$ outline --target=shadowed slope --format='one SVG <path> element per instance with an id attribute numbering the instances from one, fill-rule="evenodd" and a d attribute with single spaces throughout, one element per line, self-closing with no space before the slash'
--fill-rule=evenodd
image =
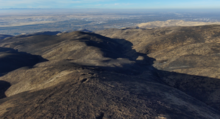
<path id="1" fill-rule="evenodd" d="M 5 95 L 5 91 L 11 86 L 10 83 L 9 83 L 5 81 L 1 81 L 0 79 L 0 99 L 7 97 Z"/>
<path id="2" fill-rule="evenodd" d="M 36 55 L 32 55 L 24 52 L 19 52 L 16 50 L 10 48 L 6 48 L 0 47 L 0 75 L 2 75 L 13 70 L 23 67 L 31 67 L 36 64 L 40 62 L 47 61 L 41 57 Z"/>
<path id="3" fill-rule="evenodd" d="M 16 50 L 9 48 L 4 48 L 0 47 L 0 77 L 12 71 L 22 67 L 29 67 L 29 68 L 40 62 L 47 61 L 41 57 L 36 55 L 32 55 L 24 52 L 19 52 Z M 0 78 L 3 80 L 0 80 L 0 99 L 6 97 L 5 92 L 11 85 L 9 82 L 5 81 L 4 82 L 4 78 Z M 18 75 L 20 74 L 15 74 Z"/>
<path id="4" fill-rule="evenodd" d="M 209 25 L 211 26 L 187 27 L 172 27 L 152 29 L 131 29 L 123 30 L 111 29 L 97 32 L 99 33 L 112 38 L 123 38 L 133 43 L 133 47 L 136 51 L 147 55 L 152 58 L 156 60 L 153 65 L 155 68 L 159 69 L 158 74 L 161 80 L 171 86 L 181 90 L 194 97 L 220 110 L 220 97 L 219 93 L 220 87 L 220 73 L 219 75 L 220 68 L 219 64 L 220 54 L 219 56 L 220 50 L 219 48 L 220 44 L 220 25 Z"/>
<path id="5" fill-rule="evenodd" d="M 8 35 L 0 34 L 0 40 L 2 40 L 8 37 L 14 37 L 12 35 Z"/>

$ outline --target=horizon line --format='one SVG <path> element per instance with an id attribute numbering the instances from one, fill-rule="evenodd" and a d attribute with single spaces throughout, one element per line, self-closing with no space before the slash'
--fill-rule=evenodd
<path id="1" fill-rule="evenodd" d="M 214 10 L 219 9 L 220 11 L 220 8 L 0 8 L 0 10 L 3 9 L 108 9 L 106 10 L 110 9 L 109 10 L 115 9 L 119 10 L 117 9 L 126 10 L 126 9 L 133 10 L 162 10 L 166 9 L 171 10 L 175 9 L 182 10 L 193 10 L 191 9 L 195 10 L 193 9 L 197 10 L 202 9 L 207 9 Z"/>

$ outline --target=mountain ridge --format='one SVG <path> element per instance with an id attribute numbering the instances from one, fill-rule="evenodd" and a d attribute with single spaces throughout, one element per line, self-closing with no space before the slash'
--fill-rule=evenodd
<path id="1" fill-rule="evenodd" d="M 22 67 L 1 76 L 0 80 L 11 85 L 3 90 L 5 97 L 0 100 L 0 117 L 3 118 L 91 118 L 101 118 L 105 119 L 112 118 L 140 118 L 159 119 L 163 118 L 168 119 L 176 118 L 185 119 L 189 118 L 208 119 L 218 119 L 220 116 L 219 110 L 215 106 L 218 102 L 211 100 L 213 104 L 207 103 L 203 98 L 194 96 L 182 88 L 188 86 L 192 93 L 199 94 L 198 91 L 202 83 L 198 82 L 197 87 L 192 86 L 190 87 L 187 81 L 186 86 L 176 84 L 175 77 L 179 80 L 192 79 L 207 80 L 207 77 L 177 73 L 157 68 L 159 66 L 153 66 L 158 62 L 156 57 L 149 57 L 151 53 L 158 53 L 161 49 L 148 51 L 146 50 L 139 50 L 136 48 L 144 48 L 138 46 L 142 39 L 143 43 L 146 39 L 141 38 L 141 31 L 143 32 L 142 36 L 150 34 L 156 38 L 164 38 L 160 36 L 179 32 L 177 28 L 169 28 L 174 31 L 161 29 L 156 31 L 152 30 L 131 29 L 125 30 L 103 30 L 99 34 L 80 32 L 63 33 L 53 36 L 43 35 L 14 37 L 0 42 L 0 47 L 18 50 L 18 52 L 26 52 L 32 55 L 39 55 L 46 61 L 38 63 L 31 67 Z M 218 85 L 218 79 L 210 78 L 208 80 L 217 81 Z M 140 39 L 133 39 L 137 33 Z M 179 45 L 171 44 L 176 47 L 180 47 Z M 206 88 L 204 91 L 209 92 Z M 120 33 L 119 37 L 115 37 Z M 150 41 L 145 43 L 152 43 Z M 217 86 L 214 91 L 218 89 Z"/>
<path id="2" fill-rule="evenodd" d="M 151 28 L 166 27 L 171 27 L 178 26 L 176 27 L 181 26 L 186 26 L 184 27 L 188 26 L 190 27 L 191 26 L 197 26 L 212 25 L 219 25 L 220 23 L 220 22 L 200 22 L 192 21 L 176 20 L 168 20 L 166 21 L 156 21 L 143 23 L 137 24 L 137 27 L 142 28 Z"/>

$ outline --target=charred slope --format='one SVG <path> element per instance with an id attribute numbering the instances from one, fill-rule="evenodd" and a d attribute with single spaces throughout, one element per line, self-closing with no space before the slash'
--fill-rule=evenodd
<path id="1" fill-rule="evenodd" d="M 28 69 L 21 68 L 0 77 L 1 81 L 9 82 L 11 86 L 4 89 L 6 98 L 0 99 L 0 117 L 3 118 L 75 118 L 94 118 L 98 119 L 111 118 L 115 119 L 122 118 L 134 119 L 135 118 L 147 118 L 151 119 L 160 118 L 173 118 L 186 119 L 190 118 L 207 119 L 218 119 L 220 116 L 220 112 L 195 98 L 175 88 L 166 85 L 160 78 L 156 69 L 152 67 L 154 59 L 150 58 L 143 53 L 137 52 L 132 49 L 132 43 L 122 39 L 113 39 L 92 33 L 77 32 L 65 33 L 58 36 L 39 36 L 16 37 L 0 42 L 1 47 L 9 47 L 21 51 L 30 53 L 34 55 L 40 55 L 49 61 L 39 63 Z"/>

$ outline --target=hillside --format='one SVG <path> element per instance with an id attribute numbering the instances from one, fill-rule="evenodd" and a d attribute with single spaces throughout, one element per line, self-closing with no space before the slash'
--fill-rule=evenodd
<path id="1" fill-rule="evenodd" d="M 192 21 L 176 20 L 169 20 L 165 21 L 157 21 L 142 23 L 136 25 L 140 28 L 153 28 L 164 27 L 179 26 L 196 26 L 211 25 L 219 25 L 220 23 L 220 22 L 200 22 Z"/>
<path id="2" fill-rule="evenodd" d="M 48 118 L 71 118 L 84 119 L 88 118 L 97 119 L 118 119 L 120 118 L 133 119 L 137 118 L 142 119 L 208 119 L 220 119 L 219 96 L 219 82 L 217 72 L 212 71 L 200 74 L 194 73 L 199 71 L 205 70 L 205 68 L 199 68 L 202 63 L 207 62 L 204 67 L 209 66 L 206 70 L 213 68 L 218 69 L 217 62 L 218 64 L 218 43 L 220 26 L 203 26 L 201 27 L 184 27 L 166 28 L 146 30 L 147 29 L 129 29 L 125 30 L 115 29 L 111 29 L 97 32 L 100 34 L 84 32 L 79 32 L 61 33 L 58 35 L 44 35 L 40 34 L 19 36 L 0 41 L 0 46 L 3 54 L 0 60 L 8 67 L 13 67 L 7 70 L 3 67 L 0 83 L 0 118 L 32 118 L 37 119 Z M 183 69 L 182 66 L 188 63 L 193 63 L 192 67 Z M 13 63 L 9 60 L 1 60 L 9 55 L 14 59 Z M 205 59 L 208 55 L 211 59 Z M 20 66 L 20 60 L 24 62 Z M 171 69 L 175 66 L 178 68 Z"/>
<path id="3" fill-rule="evenodd" d="M 146 54 L 147 56 L 155 59 L 153 66 L 159 70 L 158 74 L 163 81 L 167 84 L 171 86 L 181 90 L 190 95 L 216 108 L 220 109 L 219 100 L 220 96 L 218 92 L 220 91 L 220 85 L 219 64 L 220 64 L 219 60 L 220 56 L 219 57 L 220 49 L 219 51 L 220 31 L 220 26 L 216 25 L 210 26 L 184 27 L 172 27 L 153 29 L 132 29 L 122 30 L 112 29 L 98 32 L 101 34 L 113 38 L 125 39 L 133 43 L 133 49 L 140 53 Z"/>

